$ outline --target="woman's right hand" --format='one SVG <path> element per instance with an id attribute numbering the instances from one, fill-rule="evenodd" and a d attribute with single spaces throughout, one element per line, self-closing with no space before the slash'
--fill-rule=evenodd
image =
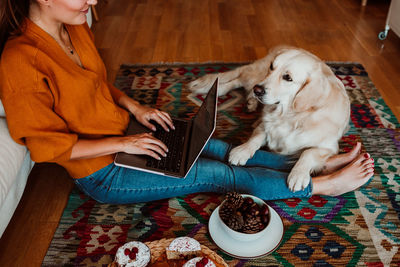
<path id="1" fill-rule="evenodd" d="M 139 134 L 121 137 L 122 139 L 122 152 L 130 154 L 147 155 L 159 160 L 161 159 L 159 155 L 165 157 L 168 150 L 167 146 L 162 142 L 156 138 L 150 133 L 143 133 Z"/>

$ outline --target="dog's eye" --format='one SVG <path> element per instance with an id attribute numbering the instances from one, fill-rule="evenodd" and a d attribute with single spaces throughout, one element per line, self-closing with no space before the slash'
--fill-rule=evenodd
<path id="1" fill-rule="evenodd" d="M 290 82 L 292 82 L 293 81 L 290 75 L 288 74 L 284 74 L 282 78 L 287 81 Z"/>
<path id="2" fill-rule="evenodd" d="M 271 63 L 270 65 L 270 69 L 272 72 L 274 68 L 273 67 L 273 63 Z"/>

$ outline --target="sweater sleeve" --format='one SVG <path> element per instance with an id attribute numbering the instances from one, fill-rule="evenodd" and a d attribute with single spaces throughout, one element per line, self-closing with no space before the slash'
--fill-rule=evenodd
<path id="1" fill-rule="evenodd" d="M 122 91 L 118 89 L 112 84 L 109 81 L 108 83 L 107 82 L 108 86 L 108 87 L 115 103 L 118 104 L 119 104 L 119 100 L 121 97 L 122 96 L 126 94 Z"/>
<path id="2" fill-rule="evenodd" d="M 70 132 L 65 121 L 53 110 L 54 102 L 54 97 L 50 89 L 50 86 L 44 75 L 34 68 L 29 61 L 14 59 L 11 62 L 3 58 L 0 71 L 1 93 L 1 98 L 5 109 L 7 121 L 11 137 L 19 144 L 26 145 L 30 152 L 32 160 L 36 162 L 57 162 L 70 160 L 72 148 L 78 139 L 77 134 Z M 16 64 L 18 64 L 18 71 L 15 70 Z M 2 64 L 8 62 L 11 64 Z"/>

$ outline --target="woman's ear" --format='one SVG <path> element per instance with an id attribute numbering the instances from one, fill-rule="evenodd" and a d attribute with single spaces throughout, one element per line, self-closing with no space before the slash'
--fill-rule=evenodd
<path id="1" fill-rule="evenodd" d="M 318 66 L 316 71 L 313 72 L 296 94 L 292 103 L 293 109 L 297 112 L 302 112 L 310 110 L 314 110 L 320 108 L 325 102 L 330 91 L 330 84 L 328 80 L 327 74 L 322 63 Z"/>

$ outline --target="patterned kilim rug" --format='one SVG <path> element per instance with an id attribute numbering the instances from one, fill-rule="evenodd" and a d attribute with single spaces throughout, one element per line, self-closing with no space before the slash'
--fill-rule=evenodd
<path id="1" fill-rule="evenodd" d="M 210 214 L 220 203 L 223 196 L 213 193 L 194 194 L 153 202 L 128 205 L 114 205 L 100 204 L 82 194 L 76 189 L 72 192 L 44 261 L 43 266 L 102 266 L 111 262 L 118 247 L 128 241 L 135 240 L 148 241 L 179 236 L 192 236 L 203 244 L 216 251 L 232 266 L 265 266 L 269 265 L 300 266 L 380 266 L 399 265 L 400 261 L 400 206 L 400 134 L 399 123 L 386 105 L 361 65 L 349 63 L 328 63 L 345 85 L 352 102 L 351 128 L 340 142 L 341 152 L 347 151 L 358 141 L 362 142 L 364 151 L 369 152 L 375 160 L 376 172 L 372 180 L 359 190 L 336 197 L 322 197 L 316 196 L 309 199 L 292 199 L 268 202 L 283 218 L 285 231 L 281 246 L 270 255 L 254 260 L 238 260 L 227 255 L 218 249 L 209 236 L 207 224 Z M 198 64 L 196 65 L 171 65 L 121 66 L 115 85 L 130 96 L 146 104 L 154 106 L 169 112 L 173 115 L 190 117 L 200 104 L 203 96 L 191 94 L 181 88 L 188 82 L 207 73 L 222 72 L 235 68 L 241 64 Z M 239 89 L 220 98 L 216 136 L 236 144 L 243 142 L 252 133 L 252 126 L 260 112 L 246 113 L 244 91 Z"/>

